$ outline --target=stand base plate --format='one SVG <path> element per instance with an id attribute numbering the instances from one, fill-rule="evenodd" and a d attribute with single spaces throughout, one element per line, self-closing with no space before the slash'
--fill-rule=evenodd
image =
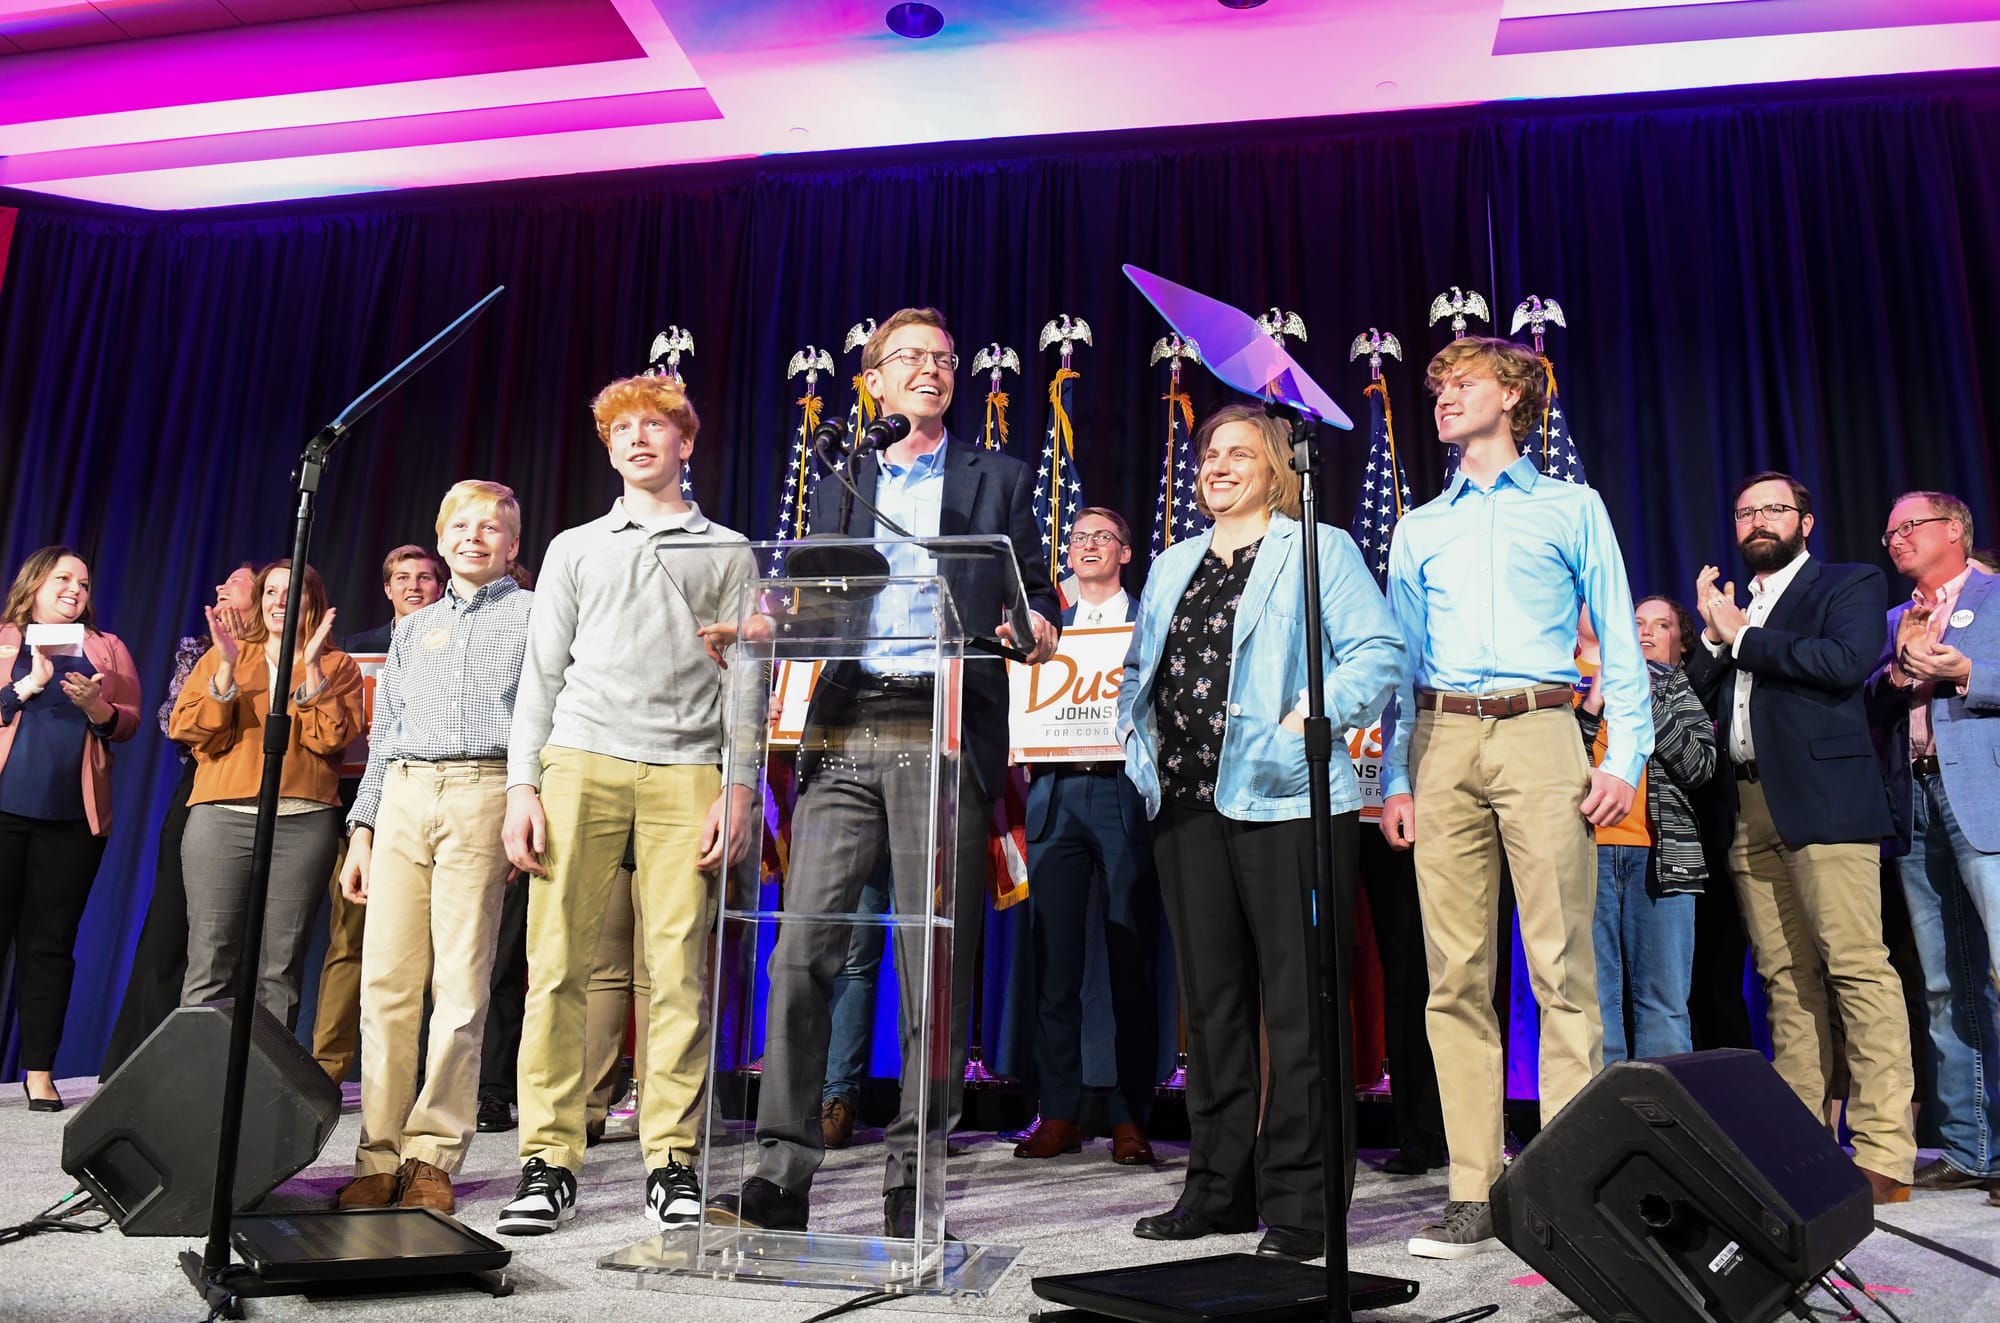
<path id="1" fill-rule="evenodd" d="M 1327 1310 L 1327 1272 L 1323 1266 L 1239 1253 L 1093 1272 L 1035 1277 L 1031 1283 L 1036 1296 L 1095 1315 L 1138 1323 L 1290 1323 L 1294 1320 L 1324 1320 Z M 1377 1309 L 1413 1301 L 1419 1289 L 1415 1281 L 1349 1272 L 1348 1279 L 1349 1310 Z"/>

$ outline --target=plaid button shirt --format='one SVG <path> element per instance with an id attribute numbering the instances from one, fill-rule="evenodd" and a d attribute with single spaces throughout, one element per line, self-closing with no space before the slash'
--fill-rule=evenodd
<path id="1" fill-rule="evenodd" d="M 376 687 L 367 766 L 348 824 L 373 828 L 387 768 L 397 761 L 504 760 L 525 647 L 532 594 L 504 575 L 464 599 L 449 583 L 442 598 L 399 621 Z"/>

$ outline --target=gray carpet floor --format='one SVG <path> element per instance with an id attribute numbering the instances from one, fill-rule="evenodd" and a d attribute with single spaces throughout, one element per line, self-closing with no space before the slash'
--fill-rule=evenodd
<path id="1" fill-rule="evenodd" d="M 1020 1245 L 1020 1259 L 994 1292 L 981 1298 L 900 1298 L 864 1312 L 905 1321 L 1028 1317 L 1042 1306 L 1029 1286 L 1033 1275 L 1157 1261 L 1255 1246 L 1254 1235 L 1215 1237 L 1185 1247 L 1141 1241 L 1129 1234 L 1134 1218 L 1172 1205 L 1185 1171 L 1185 1145 L 1161 1144 L 1158 1168 L 1114 1167 L 1101 1140 L 1080 1154 L 1034 1163 L 1013 1159 L 1010 1145 L 990 1134 L 960 1135 L 970 1152 L 951 1164 L 949 1225 L 965 1240 Z M 472 1292 L 336 1301 L 289 1297 L 252 1302 L 252 1317 L 429 1321 L 661 1319 L 799 1323 L 852 1297 L 852 1293 L 671 1278 L 667 1290 L 637 1291 L 628 1276 L 599 1269 L 596 1260 L 643 1237 L 643 1172 L 635 1143 L 610 1143 L 594 1149 L 582 1177 L 578 1218 L 553 1236 L 511 1240 L 516 1293 L 498 1300 Z M 0 1318 L 122 1322 L 201 1319 L 205 1313 L 177 1266 L 180 1239 L 124 1238 L 114 1229 L 95 1235 L 46 1234 L 0 1249 Z M 1582 1320 L 1585 1316 L 1505 1250 L 1452 1264 L 1412 1259 L 1404 1250 L 1405 1238 L 1442 1208 L 1443 1177 L 1391 1178 L 1369 1169 L 1362 1175 L 1351 1225 L 1352 1267 L 1419 1280 L 1417 1302 L 1369 1317 L 1381 1320 L 1438 1320 L 1484 1303 L 1499 1305 L 1499 1320 Z M 2000 1319 L 2000 1280 L 1879 1229 L 1846 1257 L 1854 1270 L 1883 1292 L 1904 1323 Z M 23 1221 L 74 1188 L 58 1164 L 64 1114 L 30 1114 L 18 1093 L 0 1101 L 0 1150 L 8 1155 L 9 1176 L 0 1185 L 0 1226 Z M 1975 1193 L 1925 1195 L 1884 1211 L 1883 1220 L 1988 1262 L 2000 1259 L 2000 1212 Z M 833 1155 L 814 1192 L 815 1217 L 869 1219 L 879 1207 L 881 1148 L 866 1131 L 854 1148 Z M 460 1217 L 488 1234 L 519 1173 L 514 1134 L 479 1135 L 459 1180 Z M 320 1159 L 273 1195 L 270 1208 L 324 1207 L 348 1174 L 359 1118 L 350 1108 Z M 1814 1294 L 1816 1319 L 1841 1318 L 1830 1297 Z M 72 1105 L 88 1097 L 90 1081 L 62 1084 Z M 1863 1317 L 1888 1317 L 1867 1305 Z"/>

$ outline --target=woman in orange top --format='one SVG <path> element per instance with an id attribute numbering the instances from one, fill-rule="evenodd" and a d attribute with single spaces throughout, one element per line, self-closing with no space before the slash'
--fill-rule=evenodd
<path id="1" fill-rule="evenodd" d="M 244 935 L 251 852 L 263 766 L 263 737 L 292 567 L 282 559 L 260 571 L 254 591 L 259 613 L 238 639 L 225 619 L 210 609 L 207 622 L 216 644 L 195 664 L 169 720 L 171 737 L 191 748 L 196 768 L 182 850 L 189 923 L 188 963 L 180 1001 L 189 1006 L 226 995 Z M 362 727 L 362 678 L 352 658 L 327 643 L 335 619 L 319 575 L 307 566 L 301 599 L 300 643 L 292 674 L 290 743 L 283 764 L 258 974 L 259 1003 L 290 1028 L 296 1020 L 303 963 L 314 913 L 334 865 L 341 829 L 338 777 L 342 753 Z"/>
<path id="2" fill-rule="evenodd" d="M 88 566 L 66 546 L 37 550 L 22 567 L 0 610 L 0 962 L 13 947 L 24 1085 L 33 1111 L 59 1111 L 63 1105 L 53 1083 L 53 1068 L 73 982 L 75 938 L 110 828 L 110 742 L 129 740 L 137 730 L 140 688 L 133 661 L 121 641 L 95 627 Z M 25 632 L 34 626 L 81 626 L 81 643 L 29 646 Z"/>

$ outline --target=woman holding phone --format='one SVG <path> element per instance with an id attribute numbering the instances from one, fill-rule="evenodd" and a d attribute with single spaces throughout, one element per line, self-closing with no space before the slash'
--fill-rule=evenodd
<path id="1" fill-rule="evenodd" d="M 291 561 L 280 559 L 258 573 L 254 591 L 257 613 L 240 636 L 218 611 L 209 610 L 207 623 L 215 644 L 197 663 L 181 691 L 170 721 L 170 736 L 190 748 L 197 765 L 181 850 L 188 914 L 188 960 L 180 1001 L 189 1006 L 225 995 L 244 938 L 251 851 L 263 768 L 263 739 L 291 575 Z M 307 566 L 300 596 L 299 643 L 291 677 L 291 737 L 283 763 L 258 972 L 259 1002 L 289 1028 L 295 1023 L 310 925 L 337 854 L 342 819 L 338 786 L 341 755 L 362 726 L 362 679 L 354 659 L 328 643 L 334 620 L 319 573 Z"/>
<path id="2" fill-rule="evenodd" d="M 61 1111 L 53 1071 L 75 972 L 74 942 L 110 827 L 111 742 L 129 740 L 138 729 L 140 688 L 133 660 L 120 640 L 96 628 L 88 565 L 69 547 L 50 546 L 33 553 L 21 567 L 0 610 L 0 824 L 0 960 L 13 948 L 24 1090 L 32 1111 Z"/>

